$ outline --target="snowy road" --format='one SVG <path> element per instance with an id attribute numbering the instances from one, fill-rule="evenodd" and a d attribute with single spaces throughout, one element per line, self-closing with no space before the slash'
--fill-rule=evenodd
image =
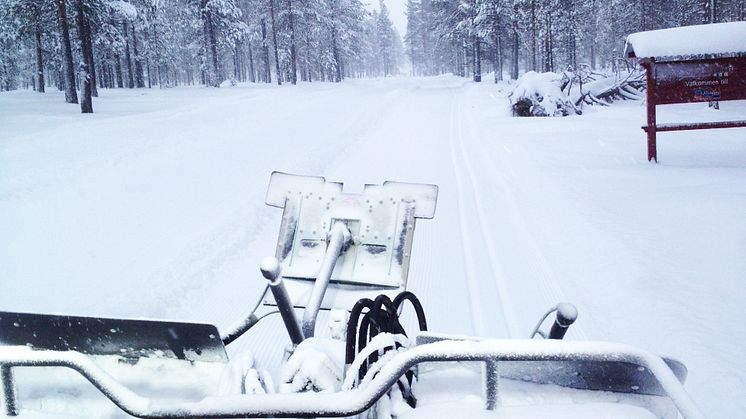
<path id="1" fill-rule="evenodd" d="M 281 211 L 263 204 L 270 171 L 324 176 L 359 191 L 363 184 L 394 180 L 439 184 L 440 194 L 435 219 L 418 222 L 408 286 L 423 300 L 432 331 L 505 337 L 526 337 L 543 311 L 559 301 L 575 302 L 581 317 L 568 338 L 621 341 L 682 359 L 690 369 L 688 388 L 710 417 L 735 417 L 746 410 L 746 362 L 743 356 L 746 307 L 746 144 L 742 129 L 661 135 L 658 166 L 646 162 L 643 131 L 644 107 L 637 102 L 587 110 L 584 116 L 556 119 L 510 119 L 503 85 L 476 85 L 454 77 L 433 78 L 350 81 L 340 85 L 323 84 L 153 91 L 103 91 L 93 116 L 81 117 L 76 107 L 63 104 L 56 93 L 41 98 L 27 91 L 0 95 L 0 309 L 199 320 L 226 327 L 250 306 L 263 285 L 257 268 L 260 258 L 273 253 Z M 661 119 L 744 118 L 746 103 L 723 103 L 719 114 L 697 105 L 661 109 Z M 276 318 L 258 327 L 235 345 L 262 353 L 274 350 L 287 339 Z"/>

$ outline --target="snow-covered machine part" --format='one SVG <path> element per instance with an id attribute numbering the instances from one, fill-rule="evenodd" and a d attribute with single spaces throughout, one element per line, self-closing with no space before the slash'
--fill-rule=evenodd
<path id="1" fill-rule="evenodd" d="M 274 172 L 270 184 L 266 203 L 284 208 L 276 256 L 263 259 L 260 268 L 272 297 L 259 298 L 249 315 L 222 335 L 212 325 L 155 321 L 108 319 L 0 312 L 0 398 L 6 416 L 24 416 L 26 386 L 43 383 L 47 392 L 83 377 L 126 414 L 143 418 L 326 417 L 345 417 L 367 412 L 368 417 L 388 418 L 416 411 L 421 395 L 418 390 L 421 369 L 430 373 L 432 365 L 478 364 L 482 410 L 499 410 L 505 396 L 510 407 L 510 391 L 504 391 L 503 382 L 517 384 L 521 392 L 573 392 L 571 400 L 590 400 L 593 406 L 580 418 L 594 418 L 599 404 L 617 403 L 632 406 L 613 417 L 676 419 L 680 413 L 685 419 L 704 417 L 683 388 L 687 369 L 678 361 L 666 359 L 627 345 L 601 342 L 568 342 L 561 339 L 579 316 L 576 307 L 562 302 L 546 312 L 532 333 L 548 339 L 502 340 L 429 333 L 422 302 L 405 288 L 415 220 L 434 216 L 437 186 L 386 182 L 382 185 L 367 185 L 361 194 L 345 194 L 340 183 L 327 182 L 322 178 L 297 176 Z M 290 355 L 275 380 L 250 353 L 238 353 L 229 362 L 224 348 L 269 314 L 255 314 L 262 301 L 277 305 L 293 346 L 276 348 Z M 329 314 L 333 338 L 314 337 L 317 314 L 321 308 L 337 308 Z M 406 301 L 416 312 L 418 331 L 409 335 L 399 317 Z M 66 380 L 29 379 L 28 371 L 48 368 L 68 374 Z M 191 381 L 174 385 L 165 396 L 153 391 L 163 382 L 176 383 L 180 377 Z M 557 314 L 549 332 L 541 332 L 542 325 L 552 312 Z M 297 307 L 305 308 L 301 322 L 297 319 Z"/>
<path id="2" fill-rule="evenodd" d="M 576 359 L 565 361 L 544 361 L 538 360 L 532 361 L 514 360 L 500 362 L 499 377 L 541 384 L 552 384 L 564 387 L 583 390 L 604 391 L 642 395 L 667 396 L 665 390 L 651 372 L 645 368 L 630 362 L 615 360 L 597 361 L 599 360 L 587 361 Z M 470 336 L 451 335 L 431 332 L 424 332 L 417 335 L 416 342 L 418 346 L 444 341 L 485 341 L 482 339 Z M 688 372 L 684 364 L 674 358 L 660 357 L 681 383 L 685 382 Z"/>
<path id="3" fill-rule="evenodd" d="M 550 339 L 562 339 L 571 325 L 577 320 L 578 314 L 577 308 L 572 303 L 559 303 L 546 312 L 538 322 L 530 336 L 532 338 L 539 336 Z M 556 313 L 555 321 L 554 321 L 548 334 L 540 329 L 544 322 L 552 313 Z"/>
<path id="4" fill-rule="evenodd" d="M 115 319 L 60 315 L 5 312 L 0 311 L 0 346 L 25 346 L 39 350 L 64 351 L 74 351 L 89 355 L 113 355 L 136 362 L 142 358 L 175 359 L 192 362 L 219 362 L 224 363 L 228 361 L 224 345 L 215 326 L 207 324 L 145 320 Z"/>
<path id="5" fill-rule="evenodd" d="M 416 218 L 433 218 L 437 200 L 438 189 L 436 185 L 415 184 L 386 181 L 381 185 L 366 185 L 361 194 L 344 193 L 341 183 L 327 182 L 323 177 L 311 177 L 275 172 L 271 176 L 266 200 L 266 204 L 284 209 L 277 246 L 276 257 L 280 262 L 288 293 L 294 307 L 306 307 L 312 299 L 314 284 L 329 264 L 327 257 L 331 228 L 338 223 L 344 225 L 351 236 L 334 262 L 326 291 L 319 308 L 328 309 L 337 307 L 348 309 L 360 298 L 373 297 L 383 292 L 394 296 L 405 289 Z M 268 296 L 265 303 L 275 304 L 274 298 Z"/>
<path id="6" fill-rule="evenodd" d="M 260 268 L 263 276 L 269 281 L 268 285 L 277 304 L 282 318 L 292 343 L 295 345 L 299 344 L 303 341 L 304 336 L 296 317 L 294 309 L 289 297 L 282 278 L 280 277 L 281 269 L 279 262 L 275 257 L 265 257 L 262 262 Z"/>
<path id="7" fill-rule="evenodd" d="M 494 387 L 484 392 L 495 399 L 484 401 L 486 407 L 496 407 L 499 394 L 499 371 L 501 363 L 517 361 L 564 362 L 622 362 L 647 370 L 658 382 L 662 390 L 685 419 L 704 418 L 671 369 L 660 357 L 627 345 L 599 342 L 577 342 L 557 340 L 486 340 L 479 342 L 450 340 L 425 344 L 397 353 L 388 359 L 370 380 L 358 388 L 335 392 L 284 394 L 261 394 L 237 396 L 208 397 L 196 402 L 166 402 L 141 396 L 124 386 L 105 372 L 88 357 L 78 352 L 36 351 L 26 347 L 0 347 L 0 364 L 5 372 L 18 367 L 34 367 L 53 366 L 71 368 L 82 375 L 119 407 L 130 415 L 143 418 L 192 418 L 247 417 L 349 416 L 363 412 L 372 406 L 411 368 L 421 363 L 463 361 L 491 363 L 492 378 L 484 381 Z M 7 389 L 14 389 L 12 374 L 3 375 L 6 408 L 14 404 L 15 400 L 9 400 Z"/>

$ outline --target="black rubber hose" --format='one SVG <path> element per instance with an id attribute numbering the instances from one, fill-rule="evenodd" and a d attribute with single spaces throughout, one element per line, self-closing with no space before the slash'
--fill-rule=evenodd
<path id="1" fill-rule="evenodd" d="M 367 298 L 362 298 L 356 302 L 352 309 L 349 317 L 347 326 L 346 347 L 345 364 L 350 365 L 354 360 L 356 353 L 355 338 L 356 340 L 358 329 L 358 322 L 363 309 L 366 308 L 371 309 L 373 305 L 373 301 Z"/>
<path id="2" fill-rule="evenodd" d="M 386 322 L 386 326 L 382 331 L 391 332 L 394 330 L 394 320 L 392 320 L 396 318 L 396 313 L 397 311 L 395 306 L 389 297 L 385 294 L 381 294 L 375 299 L 373 308 L 370 310 L 374 312 L 373 316 L 383 319 L 380 314 L 382 309 L 385 309 L 391 316 L 387 316 L 388 322 Z M 383 323 L 379 321 L 379 325 L 382 325 Z"/>
<path id="3" fill-rule="evenodd" d="M 233 326 L 232 330 L 226 333 L 221 333 L 221 339 L 223 343 L 225 347 L 240 337 L 256 324 L 265 316 L 258 317 L 254 314 L 261 304 L 269 289 L 269 285 L 267 285 L 248 316 L 237 325 Z"/>
<path id="4" fill-rule="evenodd" d="M 412 293 L 407 290 L 397 295 L 393 301 L 385 294 L 378 295 L 374 301 L 364 298 L 358 301 L 353 307 L 348 320 L 346 342 L 345 364 L 351 365 L 354 361 L 356 355 L 361 352 L 376 335 L 384 332 L 407 335 L 399 320 L 398 310 L 405 300 L 410 301 L 416 313 L 420 331 L 427 331 L 427 323 L 423 308 L 418 298 Z M 378 353 L 372 353 L 360 367 L 358 373 L 359 379 L 363 379 L 368 370 L 368 367 L 378 360 Z M 390 348 L 384 348 L 384 352 L 390 349 L 395 349 L 401 345 L 396 344 Z M 363 315 L 363 311 L 366 307 L 368 311 Z M 407 376 L 410 382 L 413 377 Z"/>
<path id="5" fill-rule="evenodd" d="M 416 313 L 420 331 L 427 331 L 427 324 L 425 315 L 424 310 L 419 300 L 412 292 L 408 291 L 404 291 L 395 297 L 393 303 L 397 310 L 399 309 L 404 300 L 409 300 L 413 306 Z"/>
<path id="6" fill-rule="evenodd" d="M 380 332 L 380 326 L 377 321 L 372 315 L 372 311 L 368 311 L 363 317 L 360 325 L 360 329 L 358 332 L 358 345 L 357 352 L 360 353 L 367 345 L 371 338 L 377 334 L 376 332 Z M 358 374 L 360 380 L 362 380 L 367 370 L 368 365 L 370 362 L 370 356 L 360 367 Z"/>
<path id="7" fill-rule="evenodd" d="M 370 316 L 367 330 L 361 329 L 361 333 L 359 333 L 359 339 L 363 339 L 366 343 L 373 339 L 377 334 L 385 332 L 394 333 L 398 329 L 402 329 L 396 318 L 396 309 L 393 303 L 387 295 L 381 294 L 376 298 L 372 307 L 366 316 Z M 368 358 L 367 364 L 365 368 L 361 369 L 362 377 L 367 371 L 367 366 L 375 363 L 378 359 L 378 353 L 372 353 Z M 378 327 L 372 328 L 369 326 L 374 324 Z M 361 346 L 358 350 L 362 350 Z"/>

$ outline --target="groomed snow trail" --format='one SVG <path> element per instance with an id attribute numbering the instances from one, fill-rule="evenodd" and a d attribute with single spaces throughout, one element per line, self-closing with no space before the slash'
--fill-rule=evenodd
<path id="1" fill-rule="evenodd" d="M 417 222 L 408 287 L 422 299 L 431 330 L 447 333 L 524 338 L 544 311 L 562 300 L 577 304 L 581 316 L 567 338 L 621 341 L 682 359 L 691 370 L 687 387 L 711 417 L 736 417 L 746 410 L 746 362 L 742 356 L 746 261 L 746 145 L 739 130 L 681 133 L 659 139 L 660 165 L 644 161 L 643 107 L 637 102 L 587 110 L 584 116 L 542 119 L 510 118 L 504 85 L 477 84 L 455 77 L 350 80 L 340 85 L 318 83 L 295 86 L 240 86 L 232 89 L 102 90 L 94 115 L 82 116 L 55 93 L 41 95 L 21 91 L 0 96 L 0 309 L 108 316 L 149 317 L 204 321 L 225 328 L 252 306 L 265 283 L 257 271 L 260 258 L 273 253 L 282 211 L 263 205 L 270 171 L 325 176 L 355 193 L 365 184 L 392 180 L 439 184 L 440 192 L 435 218 Z M 277 365 L 288 339 L 278 317 L 270 317 L 230 347 L 232 352 L 250 348 L 265 366 Z M 695 105 L 660 109 L 662 119 L 739 119 L 746 109 L 745 103 L 725 103 L 716 115 Z"/>

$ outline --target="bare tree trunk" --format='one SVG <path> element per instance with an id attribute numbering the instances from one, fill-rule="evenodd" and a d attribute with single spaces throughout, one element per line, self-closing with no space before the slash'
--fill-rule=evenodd
<path id="1" fill-rule="evenodd" d="M 549 72 L 554 71 L 553 49 L 552 38 L 552 22 L 551 11 L 548 6 L 547 1 L 545 9 L 545 23 L 544 46 L 544 71 Z"/>
<path id="2" fill-rule="evenodd" d="M 251 42 L 249 42 L 248 45 L 249 68 L 249 81 L 253 83 L 257 82 L 256 81 L 256 78 L 254 66 L 253 53 L 251 45 Z"/>
<path id="3" fill-rule="evenodd" d="M 133 71 L 132 64 L 132 60 L 130 52 L 130 46 L 128 24 L 126 20 L 123 23 L 124 34 L 125 40 L 125 59 L 127 66 L 128 77 L 127 86 L 129 88 L 133 88 L 135 87 Z"/>
<path id="4" fill-rule="evenodd" d="M 151 66 L 150 65 L 149 59 L 146 55 L 145 61 L 146 59 L 146 66 L 145 66 L 147 74 L 148 87 L 149 89 L 152 88 Z"/>
<path id="5" fill-rule="evenodd" d="M 240 57 L 239 59 L 240 50 L 239 43 L 234 48 L 232 56 L 233 60 L 233 78 L 237 81 L 242 81 L 241 70 Z"/>
<path id="6" fill-rule="evenodd" d="M 114 54 L 114 67 L 116 83 L 116 87 L 120 88 L 124 87 L 122 71 L 121 64 L 121 58 L 118 54 Z"/>
<path id="7" fill-rule="evenodd" d="M 265 78 L 264 80 L 267 84 L 272 82 L 271 76 L 271 72 L 270 57 L 267 37 L 266 30 L 266 24 L 265 19 L 261 19 L 262 35 L 262 47 L 264 55 L 264 62 Z"/>
<path id="8" fill-rule="evenodd" d="M 138 39 L 136 29 L 136 25 L 132 24 L 133 51 L 135 64 L 135 79 L 136 87 L 141 88 L 145 88 L 143 71 L 142 60 L 138 51 Z"/>
<path id="9" fill-rule="evenodd" d="M 310 63 L 309 55 L 311 50 L 311 44 L 309 36 L 307 32 L 306 37 L 306 45 L 304 57 L 305 76 L 307 82 L 312 82 L 312 69 Z"/>
<path id="10" fill-rule="evenodd" d="M 275 59 L 276 71 L 277 81 L 278 85 L 281 85 L 281 74 L 280 69 L 278 49 L 277 38 L 277 31 L 275 19 L 274 6 L 274 0 L 268 0 L 269 2 L 270 13 L 272 28 L 272 32 L 273 44 Z"/>
<path id="11" fill-rule="evenodd" d="M 501 26 L 500 15 L 496 13 L 493 23 L 493 32 L 492 36 L 494 45 L 492 52 L 492 57 L 494 72 L 494 82 L 498 84 L 498 81 L 502 80 L 502 67 L 501 34 Z"/>
<path id="12" fill-rule="evenodd" d="M 212 15 L 208 7 L 208 0 L 200 0 L 201 16 L 203 23 L 203 28 L 205 40 L 205 56 L 212 55 L 209 57 L 205 57 L 209 60 L 211 58 L 212 68 L 212 75 L 205 76 L 204 79 L 205 84 L 217 87 L 219 86 L 221 77 L 218 61 L 217 50 L 217 44 L 214 27 L 212 20 Z"/>
<path id="13" fill-rule="evenodd" d="M 569 53 L 569 62 L 574 72 L 577 68 L 577 49 L 576 26 L 574 4 L 572 0 L 569 0 L 567 8 L 568 15 L 569 33 L 568 49 Z"/>
<path id="14" fill-rule="evenodd" d="M 97 82 L 97 86 L 102 89 L 106 87 L 105 84 L 106 83 L 107 71 L 106 65 L 104 61 L 99 61 L 99 65 L 98 63 L 97 67 L 99 70 L 99 74 L 100 76 L 96 78 Z"/>
<path id="15" fill-rule="evenodd" d="M 40 93 L 45 93 L 45 82 L 44 73 L 43 58 L 41 42 L 41 24 L 37 21 L 36 29 L 35 32 L 36 50 L 37 78 L 36 76 L 36 91 Z"/>
<path id="16" fill-rule="evenodd" d="M 99 68 L 101 69 L 100 73 L 102 77 L 99 77 L 99 88 L 111 88 L 113 84 L 112 79 L 112 75 L 111 66 L 108 61 L 108 57 L 104 57 L 100 63 Z"/>
<path id="17" fill-rule="evenodd" d="M 86 18 L 84 14 L 83 0 L 75 0 L 78 30 L 81 43 L 81 48 L 84 58 L 80 65 L 82 87 L 81 91 L 82 97 L 80 104 L 82 113 L 93 113 L 92 100 L 92 89 L 91 85 L 93 81 L 90 72 L 88 63 L 92 61 L 92 59 L 89 55 L 89 51 L 86 45 L 88 34 L 85 22 Z"/>
<path id="18" fill-rule="evenodd" d="M 0 91 L 9 91 L 10 89 L 10 78 L 7 78 L 4 84 L 0 82 Z M 4 60 L 2 63 L 2 72 L 0 72 L 0 74 L 8 74 L 9 72 L 7 66 L 7 62 Z M 5 45 L 0 44 L 1 47 L 5 47 Z"/>
<path id="19" fill-rule="evenodd" d="M 595 70 L 596 66 L 596 42 L 595 37 L 591 36 L 590 57 L 590 61 L 591 69 Z M 592 0 L 591 3 L 592 10 L 595 15 L 596 12 L 596 0 Z M 593 26 L 593 33 L 596 33 L 596 24 L 594 21 Z"/>
<path id="20" fill-rule="evenodd" d="M 152 26 L 153 32 L 153 42 L 155 53 L 155 58 L 156 62 L 155 62 L 157 81 L 159 88 L 163 88 L 161 69 L 160 49 L 159 47 L 157 27 L 154 21 Z"/>
<path id="21" fill-rule="evenodd" d="M 290 44 L 291 71 L 291 82 L 294 86 L 297 82 L 297 71 L 296 56 L 295 33 L 295 27 L 293 10 L 292 5 L 292 0 L 287 0 L 289 13 Z"/>
<path id="22" fill-rule="evenodd" d="M 209 36 L 212 59 L 214 78 L 213 82 L 216 87 L 221 83 L 222 76 L 218 61 L 217 41 L 216 40 L 215 31 L 212 19 L 212 14 L 208 13 Z"/>
<path id="23" fill-rule="evenodd" d="M 463 72 L 462 76 L 464 77 L 468 77 L 469 73 L 468 55 L 468 51 L 467 40 L 463 38 L 462 42 L 462 46 L 463 64 Z"/>
<path id="24" fill-rule="evenodd" d="M 530 16 L 531 38 L 531 70 L 536 71 L 538 70 L 537 63 L 537 38 L 536 9 L 535 0 L 531 0 L 530 9 Z"/>
<path id="25" fill-rule="evenodd" d="M 710 14 L 709 19 L 709 23 L 715 23 L 718 21 L 717 16 L 718 9 L 717 6 L 717 0 L 710 0 L 710 5 L 709 9 Z"/>
<path id="26" fill-rule="evenodd" d="M 499 30 L 500 26 L 499 17 L 498 17 L 495 34 L 496 34 L 494 59 L 495 75 L 494 80 L 496 84 L 499 81 L 503 80 L 503 57 L 502 36 Z"/>
<path id="27" fill-rule="evenodd" d="M 86 56 L 86 62 L 88 66 L 88 70 L 91 78 L 92 97 L 98 97 L 98 93 L 96 85 L 97 79 L 95 67 L 95 63 L 92 42 L 92 35 L 91 31 L 90 22 L 88 18 L 84 13 L 83 17 L 83 21 L 85 37 L 85 42 L 83 46 L 87 52 L 83 55 Z"/>
<path id="28" fill-rule="evenodd" d="M 456 68 L 455 72 L 458 76 L 463 77 L 464 75 L 464 67 L 462 55 L 462 49 L 455 45 L 454 44 L 454 49 L 456 53 Z"/>
<path id="29" fill-rule="evenodd" d="M 332 47 L 333 57 L 335 61 L 335 66 L 334 81 L 338 83 L 341 82 L 342 78 L 341 58 L 340 57 L 337 38 L 338 36 L 337 31 L 335 25 L 332 28 Z"/>
<path id="30" fill-rule="evenodd" d="M 55 0 L 58 10 L 58 14 L 62 38 L 63 57 L 65 74 L 65 101 L 68 103 L 73 103 L 77 104 L 78 100 L 75 82 L 74 68 L 69 33 L 69 29 L 67 20 L 65 0 Z"/>
<path id="31" fill-rule="evenodd" d="M 517 80 L 519 72 L 519 35 L 517 27 L 517 23 L 514 19 L 513 26 L 513 41 L 512 45 L 511 68 L 511 80 Z"/>
<path id="32" fill-rule="evenodd" d="M 473 82 L 481 82 L 481 44 L 479 36 L 474 35 L 474 67 Z"/>

